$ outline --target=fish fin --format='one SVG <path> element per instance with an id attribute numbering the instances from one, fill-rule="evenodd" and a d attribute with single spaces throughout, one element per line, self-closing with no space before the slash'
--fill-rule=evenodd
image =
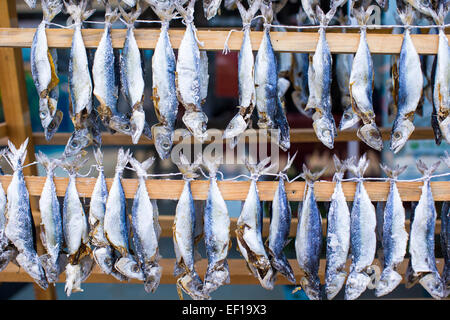
<path id="1" fill-rule="evenodd" d="M 411 25 L 415 17 L 415 14 L 411 5 L 409 4 L 407 4 L 404 9 L 404 10 L 397 9 L 398 14 L 401 21 L 404 25 Z"/>
<path id="2" fill-rule="evenodd" d="M 130 12 L 127 13 L 119 3 L 118 7 L 121 16 L 129 26 L 132 26 L 145 9 L 147 9 L 148 5 L 146 2 L 143 6 L 141 2 L 142 1 L 136 1 L 136 6 L 132 8 Z"/>
<path id="3" fill-rule="evenodd" d="M 139 177 L 146 177 L 147 173 L 147 171 L 154 162 L 155 158 L 156 157 L 149 157 L 148 159 L 141 163 L 134 158 L 135 157 L 130 157 L 129 161 L 133 168 L 135 169 L 138 176 Z"/>
<path id="4" fill-rule="evenodd" d="M 368 10 L 364 10 L 364 8 L 362 5 L 359 9 L 355 8 L 353 10 L 353 14 L 361 26 L 367 25 L 368 21 L 369 21 L 370 17 L 377 6 L 375 5 L 371 5 L 366 9 Z"/>
<path id="5" fill-rule="evenodd" d="M 130 161 L 131 155 L 130 149 L 127 149 L 125 152 L 123 148 L 120 148 L 118 152 L 116 168 L 116 172 L 118 170 L 123 170 L 129 161 Z"/>
<path id="6" fill-rule="evenodd" d="M 179 159 L 180 161 L 178 163 L 174 162 L 177 166 L 178 167 L 180 172 L 182 173 L 184 178 L 194 178 L 198 177 L 198 173 L 195 173 L 199 168 L 201 161 L 202 154 L 200 152 L 199 154 L 194 162 L 194 163 L 191 164 L 185 155 L 181 152 L 179 154 Z M 200 163 L 196 163 L 199 159 L 200 157 Z"/>
<path id="7" fill-rule="evenodd" d="M 55 16 L 59 14 L 62 10 L 63 8 L 63 4 L 61 0 L 42 0 L 42 7 L 44 20 L 48 22 L 52 21 Z"/>
<path id="8" fill-rule="evenodd" d="M 203 165 L 209 172 L 210 177 L 215 177 L 217 173 L 218 169 L 222 162 L 223 158 L 223 156 L 219 156 L 221 157 L 216 157 L 213 159 L 208 159 L 207 157 L 203 157 Z"/>
<path id="9" fill-rule="evenodd" d="M 98 0 L 99 2 L 101 1 L 105 7 L 105 22 L 111 24 L 117 21 L 119 18 L 120 17 L 119 8 L 115 8 L 113 11 L 110 2 L 110 0 Z"/>
<path id="10" fill-rule="evenodd" d="M 103 166 L 103 154 L 100 148 L 95 148 L 93 154 L 94 152 L 94 155 L 97 165 L 101 167 Z"/>
<path id="11" fill-rule="evenodd" d="M 88 160 L 85 153 L 81 153 L 71 158 L 63 158 L 60 163 L 60 167 L 67 171 L 70 174 L 74 174 L 82 167 L 83 167 Z"/>
<path id="12" fill-rule="evenodd" d="M 52 171 L 57 167 L 60 162 L 60 160 L 58 159 L 54 159 L 50 160 L 45 154 L 40 151 L 39 152 L 35 154 L 36 161 L 43 165 L 46 171 L 48 172 Z"/>
<path id="13" fill-rule="evenodd" d="M 390 168 L 386 165 L 384 165 L 380 163 L 380 166 L 381 168 L 389 178 L 395 179 L 406 170 L 407 166 L 401 166 L 401 168 L 398 164 L 395 168 Z"/>
<path id="14" fill-rule="evenodd" d="M 5 154 L 7 157 L 10 163 L 13 167 L 13 169 L 16 169 L 23 166 L 26 156 L 27 152 L 28 138 L 26 138 L 26 139 L 21 146 L 20 146 L 18 150 L 10 140 L 8 140 L 8 146 L 9 150 Z"/>
<path id="15" fill-rule="evenodd" d="M 416 165 L 418 170 L 421 174 L 425 176 L 429 176 L 435 172 L 439 166 L 441 162 L 442 161 L 439 161 L 435 162 L 429 169 L 428 166 L 420 159 L 419 158 L 416 162 Z"/>
<path id="16" fill-rule="evenodd" d="M 186 8 L 182 6 L 186 3 L 186 1 L 176 0 L 174 2 L 177 12 L 182 16 L 184 20 L 193 20 L 194 18 L 194 8 L 196 0 L 188 0 L 189 2 Z"/>
<path id="17" fill-rule="evenodd" d="M 350 165 L 349 165 L 348 169 L 354 174 L 358 177 L 363 177 L 363 175 L 369 165 L 370 162 L 371 161 L 367 159 L 367 155 L 365 152 L 362 157 L 359 159 L 358 164 L 354 164 L 356 163 L 354 162 Z"/>
<path id="18" fill-rule="evenodd" d="M 96 10 L 94 9 L 87 10 L 89 2 L 88 0 L 82 0 L 77 3 L 76 3 L 72 0 L 68 1 L 70 2 L 64 1 L 65 9 L 65 13 L 69 15 L 71 15 L 70 16 L 67 21 L 69 25 L 73 23 L 81 23 L 90 17 Z"/>
<path id="19" fill-rule="evenodd" d="M 266 5 L 266 2 L 262 1 L 260 6 L 260 10 L 263 17 L 264 16 L 265 23 L 269 23 L 268 24 L 272 23 L 274 14 L 272 7 L 272 1 L 269 1 Z"/>
<path id="20" fill-rule="evenodd" d="M 283 170 L 282 171 L 282 172 L 286 172 L 292 165 L 294 160 L 295 159 L 298 152 L 297 150 L 294 155 L 291 158 L 289 152 L 288 154 L 288 158 L 287 163 Z"/>
<path id="21" fill-rule="evenodd" d="M 301 175 L 302 178 L 308 182 L 312 182 L 316 181 L 324 174 L 327 169 L 327 167 L 323 168 L 321 171 L 313 173 L 310 171 L 306 165 L 307 164 L 303 164 L 303 172 Z"/>

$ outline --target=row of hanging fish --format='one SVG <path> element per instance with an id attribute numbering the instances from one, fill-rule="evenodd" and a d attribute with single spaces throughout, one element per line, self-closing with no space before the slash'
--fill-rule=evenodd
<path id="1" fill-rule="evenodd" d="M 26 140 L 18 149 L 12 143 L 0 153 L 15 171 L 6 192 L 0 184 L 0 271 L 11 261 L 24 269 L 43 289 L 58 281 L 61 273 L 65 271 L 65 291 L 68 296 L 73 292 L 82 292 L 81 284 L 89 277 L 95 262 L 104 273 L 123 281 L 135 279 L 143 282 L 146 292 L 156 292 L 162 273 L 158 243 L 161 233 L 157 203 L 149 195 L 146 184 L 147 172 L 155 160 L 151 157 L 142 163 L 133 158 L 128 150 L 119 149 L 113 182 L 108 192 L 104 173 L 102 152 L 98 148 L 94 153 L 98 174 L 86 212 L 77 190 L 77 175 L 88 159 L 83 155 L 50 159 L 41 152 L 35 157 L 48 174 L 39 200 L 41 240 L 46 253 L 38 257 L 28 193 L 23 173 L 27 144 Z M 321 287 L 329 300 L 333 299 L 345 285 L 345 299 L 357 299 L 367 288 L 374 289 L 377 296 L 383 296 L 393 291 L 403 279 L 397 268 L 405 258 L 408 236 L 405 227 L 405 211 L 396 184 L 397 178 L 406 168 L 381 166 L 390 181 L 390 189 L 381 223 L 377 219 L 376 210 L 365 188 L 363 175 L 369 163 L 365 155 L 358 161 L 353 157 L 342 162 L 335 156 L 334 192 L 331 198 L 327 219 L 325 285 L 321 285 L 318 274 L 322 241 L 322 218 L 315 198 L 314 184 L 326 170 L 313 173 L 304 165 L 301 176 L 306 182 L 303 198 L 298 208 L 298 224 L 295 239 L 296 258 L 304 276 L 297 280 L 283 250 L 288 243 L 292 214 L 285 188 L 287 170 L 293 165 L 294 155 L 279 174 L 279 183 L 272 202 L 271 218 L 268 238 L 264 241 L 262 235 L 263 212 L 257 185 L 258 178 L 272 170 L 274 164 L 268 166 L 270 157 L 256 164 L 245 163 L 251 174 L 249 190 L 237 222 L 236 233 L 237 247 L 251 272 L 265 289 L 272 290 L 279 273 L 295 285 L 299 279 L 300 286 L 310 299 L 322 299 Z M 217 183 L 217 174 L 222 158 L 208 159 L 200 157 L 191 164 L 182 153 L 178 167 L 185 182 L 176 207 L 173 229 L 173 237 L 176 260 L 174 270 L 179 297 L 184 292 L 194 299 L 210 299 L 211 293 L 231 280 L 227 258 L 230 247 L 230 219 L 226 204 Z M 431 176 L 441 163 L 435 163 L 429 168 L 419 159 L 416 166 L 423 176 L 421 196 L 414 210 L 409 238 L 409 264 L 405 277 L 407 288 L 419 282 L 434 298 L 445 298 L 449 292 L 448 202 L 444 203 L 441 213 L 441 243 L 444 259 L 444 270 L 441 276 L 436 266 L 434 236 L 437 215 L 430 185 Z M 195 207 L 190 182 L 197 178 L 200 165 L 209 171 L 209 190 L 203 213 Z M 127 208 L 121 177 L 128 163 L 138 176 L 138 185 L 131 208 Z M 69 173 L 69 182 L 64 195 L 62 214 L 53 177 L 57 166 Z M 356 176 L 357 184 L 351 211 L 343 191 L 342 180 L 347 169 Z M 203 237 L 205 242 L 208 265 L 203 281 L 195 268 L 195 263 L 200 257 L 196 246 Z M 381 230 L 382 253 L 377 253 L 384 270 L 374 264 L 377 244 L 377 228 Z M 348 257 L 351 261 L 348 277 L 345 268 Z M 450 169 L 450 156 L 443 159 Z"/>

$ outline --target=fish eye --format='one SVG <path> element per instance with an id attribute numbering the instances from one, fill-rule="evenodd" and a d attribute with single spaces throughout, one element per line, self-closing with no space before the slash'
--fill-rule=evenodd
<path id="1" fill-rule="evenodd" d="M 344 116 L 344 118 L 348 120 L 349 118 L 350 120 L 351 116 L 349 113 L 345 113 Z"/>
<path id="2" fill-rule="evenodd" d="M 48 128 L 52 130 L 53 129 L 55 128 L 55 123 L 53 122 L 51 122 L 48 127 Z"/>
<path id="3" fill-rule="evenodd" d="M 129 131 L 130 131 L 131 128 L 129 124 L 127 124 L 124 126 L 124 130 Z"/>
<path id="4" fill-rule="evenodd" d="M 403 136 L 402 135 L 401 133 L 397 131 L 397 132 L 394 133 L 394 137 L 395 139 L 399 139 Z"/>
<path id="5" fill-rule="evenodd" d="M 170 145 L 170 144 L 166 142 L 162 144 L 163 148 L 165 149 L 169 149 Z"/>
<path id="6" fill-rule="evenodd" d="M 72 141 L 71 145 L 73 148 L 77 148 L 79 145 L 77 141 Z"/>
<path id="7" fill-rule="evenodd" d="M 132 268 L 132 271 L 137 273 L 138 271 L 139 273 L 139 267 L 136 265 L 135 264 Z"/>
<path id="8" fill-rule="evenodd" d="M 329 129 L 326 129 L 322 130 L 322 135 L 325 136 L 329 136 L 330 134 L 330 130 Z"/>
<path id="9" fill-rule="evenodd" d="M 40 117 L 43 118 L 45 118 L 47 116 L 47 112 L 45 111 L 41 111 L 40 113 Z"/>
<path id="10" fill-rule="evenodd" d="M 377 130 L 373 129 L 369 131 L 371 132 L 370 133 L 371 137 L 376 138 L 378 138 L 378 134 Z"/>

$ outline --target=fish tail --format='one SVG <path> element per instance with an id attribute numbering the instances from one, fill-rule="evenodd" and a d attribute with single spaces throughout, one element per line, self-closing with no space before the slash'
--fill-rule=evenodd
<path id="1" fill-rule="evenodd" d="M 270 24 L 273 20 L 273 16 L 272 1 L 269 1 L 267 5 L 265 2 L 261 2 L 260 7 L 261 14 L 263 15 L 265 19 L 265 23 L 269 23 Z"/>
<path id="2" fill-rule="evenodd" d="M 125 152 L 123 148 L 120 148 L 118 152 L 117 162 L 116 167 L 116 171 L 120 171 L 123 170 L 130 160 L 131 156 L 130 149 L 127 149 Z"/>
<path id="3" fill-rule="evenodd" d="M 240 13 L 243 23 L 243 24 L 247 24 L 252 22 L 251 21 L 255 15 L 258 10 L 260 9 L 262 0 L 254 0 L 252 4 L 250 6 L 248 10 L 245 10 L 244 6 L 242 5 L 241 0 L 237 0 L 236 3 L 238 9 Z"/>
<path id="4" fill-rule="evenodd" d="M 402 279 L 402 276 L 396 271 L 392 268 L 385 268 L 381 274 L 381 277 L 378 283 L 375 288 L 375 295 L 378 297 L 383 296 L 390 293 L 391 292 L 399 285 Z"/>
<path id="5" fill-rule="evenodd" d="M 354 174 L 358 177 L 362 177 L 368 166 L 370 162 L 371 161 L 367 159 L 367 154 L 365 153 L 359 160 L 357 164 L 354 162 L 356 162 L 356 158 L 354 158 L 350 165 L 349 163 L 348 169 Z"/>
<path id="6" fill-rule="evenodd" d="M 65 159 L 61 161 L 60 166 L 65 170 L 71 175 L 77 173 L 80 168 L 84 166 L 88 159 L 85 155 L 86 154 L 78 154 L 78 155 L 70 159 L 66 158 Z"/>
<path id="7" fill-rule="evenodd" d="M 154 163 L 155 157 L 149 157 L 148 159 L 141 163 L 134 158 L 135 157 L 130 157 L 129 161 L 133 168 L 135 169 L 138 176 L 139 177 L 144 177 L 147 175 L 147 171 L 151 166 Z"/>
<path id="8" fill-rule="evenodd" d="M 62 1 L 60 0 L 42 0 L 42 7 L 44 20 L 48 22 L 52 21 L 56 15 L 57 15 L 62 11 L 63 5 Z"/>
<path id="9" fill-rule="evenodd" d="M 210 159 L 206 157 L 203 158 L 203 165 L 209 172 L 210 177 L 215 177 L 217 173 L 219 167 L 222 161 L 223 157 L 222 156 L 211 159 Z"/>
<path id="10" fill-rule="evenodd" d="M 311 183 L 318 180 L 324 173 L 326 171 L 327 167 L 323 168 L 321 171 L 313 173 L 310 171 L 306 165 L 307 164 L 303 164 L 303 172 L 300 176 L 308 182 L 312 182 Z"/>
<path id="11" fill-rule="evenodd" d="M 194 12 L 194 8 L 196 0 L 189 0 L 189 3 L 187 7 L 185 9 L 183 6 L 179 1 L 174 1 L 174 4 L 178 12 L 182 17 L 185 20 L 193 21 L 194 17 L 193 18 Z"/>
<path id="12" fill-rule="evenodd" d="M 354 8 L 353 11 L 354 15 L 359 24 L 363 26 L 367 24 L 370 18 L 370 17 L 377 6 L 376 5 L 372 5 L 368 7 L 366 11 L 362 5 L 360 9 Z"/>
<path id="13" fill-rule="evenodd" d="M 288 155 L 287 163 L 286 165 L 282 171 L 282 172 L 286 172 L 292 165 L 295 158 L 298 152 L 297 150 L 294 155 L 291 158 L 289 152 Z"/>
<path id="14" fill-rule="evenodd" d="M 176 163 L 176 164 L 181 172 L 185 178 L 195 178 L 199 175 L 194 172 L 199 169 L 200 165 L 202 162 L 202 153 L 198 153 L 196 160 L 191 164 L 187 158 L 184 154 L 180 152 L 179 157 L 180 162 Z"/>
<path id="15" fill-rule="evenodd" d="M 398 14 L 401 21 L 404 25 L 411 25 L 415 17 L 415 15 L 411 5 L 407 4 L 404 10 L 398 10 Z"/>
<path id="16" fill-rule="evenodd" d="M 9 151 L 6 151 L 5 155 L 6 155 L 9 161 L 13 167 L 14 169 L 18 169 L 19 167 L 23 166 L 26 156 L 27 152 L 28 138 L 26 138 L 26 139 L 21 146 L 20 146 L 18 150 L 10 140 L 8 140 L 8 145 Z"/>
<path id="17" fill-rule="evenodd" d="M 101 1 L 105 7 L 105 23 L 107 23 L 111 24 L 118 20 L 120 16 L 119 10 L 120 9 L 116 8 L 113 10 L 109 0 L 101 0 Z"/>
<path id="18" fill-rule="evenodd" d="M 283 253 L 281 255 L 277 257 L 273 257 L 271 261 L 272 267 L 282 274 L 285 277 L 293 284 L 297 283 L 296 282 L 296 281 L 293 270 L 286 257 Z"/>
<path id="19" fill-rule="evenodd" d="M 103 154 L 100 148 L 95 148 L 93 154 L 94 152 L 94 155 L 96 162 L 99 167 L 102 167 L 103 165 Z"/>
<path id="20" fill-rule="evenodd" d="M 169 21 L 173 19 L 177 14 L 178 13 L 173 11 L 175 11 L 175 5 L 172 0 L 172 4 L 171 2 L 170 6 L 167 6 L 163 3 L 162 5 L 159 1 L 155 0 L 148 0 L 146 1 L 150 3 L 152 9 L 162 22 L 163 21 Z"/>
<path id="21" fill-rule="evenodd" d="M 48 173 L 53 171 L 58 165 L 60 162 L 60 160 L 58 159 L 49 159 L 45 154 L 40 151 L 39 152 L 35 154 L 36 160 L 38 162 L 43 166 Z"/>
<path id="22" fill-rule="evenodd" d="M 344 173 L 347 168 L 346 167 L 346 161 L 342 161 L 335 155 L 333 155 L 333 159 L 335 167 L 337 173 Z"/>
<path id="23" fill-rule="evenodd" d="M 76 23 L 76 24 L 81 23 L 90 17 L 95 11 L 95 9 L 86 10 L 88 9 L 88 4 L 90 8 L 90 1 L 86 0 L 80 0 L 77 5 L 73 0 L 68 1 L 70 2 L 64 2 L 66 14 L 70 15 L 70 16 L 67 23 L 69 24 Z"/>
<path id="24" fill-rule="evenodd" d="M 391 168 L 386 165 L 380 164 L 381 169 L 382 169 L 389 178 L 395 179 L 406 170 L 407 166 L 406 165 L 401 167 L 398 164 L 395 168 Z"/>
<path id="25" fill-rule="evenodd" d="M 430 167 L 429 167 L 420 159 L 419 158 L 416 162 L 417 169 L 418 169 L 421 174 L 425 176 L 429 176 L 433 174 L 437 169 L 439 166 L 441 162 L 440 160 L 436 162 Z"/>

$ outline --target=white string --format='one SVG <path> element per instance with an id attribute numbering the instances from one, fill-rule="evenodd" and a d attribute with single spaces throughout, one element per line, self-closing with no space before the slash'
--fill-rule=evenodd
<path id="1" fill-rule="evenodd" d="M 374 29 L 380 29 L 401 28 L 413 28 L 422 29 L 441 28 L 445 28 L 450 26 L 450 24 L 438 25 L 367 25 L 363 26 L 351 25 L 337 25 L 323 26 L 317 25 L 309 26 L 311 25 L 305 26 L 278 25 L 266 24 L 271 27 L 277 28 L 300 29 L 298 30 L 307 29 L 317 29 L 321 28 L 326 29 L 337 29 L 335 28 L 344 29 L 359 29 L 363 28 Z"/>
<path id="2" fill-rule="evenodd" d="M 232 33 L 232 32 L 236 32 L 240 30 L 234 29 L 232 29 L 229 31 L 224 44 L 224 48 L 222 52 L 222 54 L 227 55 L 230 51 L 230 47 L 229 49 L 228 42 L 230 37 Z"/>
<path id="3" fill-rule="evenodd" d="M 32 162 L 32 163 L 22 166 L 22 168 L 24 168 L 38 164 L 38 162 Z"/>

